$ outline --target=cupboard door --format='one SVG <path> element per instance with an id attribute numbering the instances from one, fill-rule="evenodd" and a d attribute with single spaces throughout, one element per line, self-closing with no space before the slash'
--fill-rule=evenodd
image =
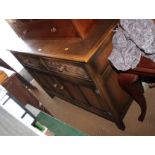
<path id="1" fill-rule="evenodd" d="M 57 77 L 51 75 L 47 73 L 44 73 L 40 71 L 35 71 L 37 70 L 30 69 L 29 71 L 35 79 L 45 90 L 49 95 L 58 95 L 60 97 L 62 96 L 69 99 L 71 98 L 70 94 L 68 92 L 62 82 L 62 80 L 61 80 Z"/>
<path id="2" fill-rule="evenodd" d="M 111 119 L 112 121 L 113 117 L 112 114 L 109 109 L 107 105 L 106 107 L 106 102 L 101 99 L 100 95 L 95 92 L 94 91 L 93 89 L 85 86 L 79 85 L 65 81 L 63 83 L 70 93 L 73 99 L 72 103 L 74 103 L 74 104 L 82 107 L 87 110 L 92 112 L 98 115 L 106 117 L 107 119 Z"/>
<path id="3" fill-rule="evenodd" d="M 59 94 L 65 97 L 65 98 L 72 99 L 72 98 L 69 92 L 66 88 L 64 84 L 63 80 L 57 77 L 53 76 L 52 79 L 54 81 L 54 85 L 53 86 L 55 87 L 55 91 Z"/>
<path id="4" fill-rule="evenodd" d="M 83 85 L 73 83 L 53 75 L 39 71 L 33 70 L 35 69 L 29 69 L 28 67 L 28 70 L 32 75 L 35 79 L 43 88 L 51 97 L 56 96 L 65 100 L 71 103 L 81 107 L 89 111 L 104 117 L 112 120 L 112 115 L 108 107 L 106 106 L 106 102 L 102 100 L 100 96 L 97 92 L 98 91 L 94 91 L 93 88 L 87 87 Z"/>
<path id="5" fill-rule="evenodd" d="M 95 91 L 92 89 L 84 86 L 80 86 L 81 89 L 83 93 L 88 101 L 90 105 L 100 110 L 107 111 L 105 112 L 110 112 L 110 110 L 106 104 L 106 101 L 101 99 L 101 98 L 97 91 Z"/>
<path id="6" fill-rule="evenodd" d="M 81 90 L 81 87 L 80 89 L 79 85 L 66 81 L 63 81 L 63 83 L 65 87 L 68 91 L 69 92 L 72 99 L 73 101 L 74 99 L 74 103 L 82 106 L 87 107 L 91 106 L 85 96 Z"/>
<path id="7" fill-rule="evenodd" d="M 28 71 L 34 78 L 43 88 L 43 89 L 50 90 L 48 91 L 53 90 L 54 92 L 53 83 L 54 83 L 53 80 L 51 80 L 49 76 L 47 74 L 37 71 L 36 71 L 32 69 L 31 70 L 27 69 Z"/>

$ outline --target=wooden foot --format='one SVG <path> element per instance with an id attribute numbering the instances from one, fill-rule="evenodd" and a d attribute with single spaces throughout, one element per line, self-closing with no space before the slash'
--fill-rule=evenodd
<path id="1" fill-rule="evenodd" d="M 56 96 L 52 94 L 51 95 L 50 93 L 50 97 L 53 98 Z"/>
<path id="2" fill-rule="evenodd" d="M 123 121 L 118 122 L 120 123 L 116 123 L 117 127 L 121 130 L 125 130 L 125 126 L 123 122 Z"/>

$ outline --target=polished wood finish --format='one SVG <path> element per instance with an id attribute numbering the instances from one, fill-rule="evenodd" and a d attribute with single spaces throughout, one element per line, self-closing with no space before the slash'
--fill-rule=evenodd
<path id="1" fill-rule="evenodd" d="M 95 20 L 89 19 L 71 19 L 73 20 L 65 19 L 52 19 L 54 20 L 48 19 L 37 19 L 27 20 L 17 19 L 15 20 L 7 20 L 8 22 L 17 33 L 18 35 L 24 39 L 47 39 L 66 38 L 75 37 L 84 39 L 87 35 L 90 30 L 95 23 Z"/>
<path id="2" fill-rule="evenodd" d="M 66 60 L 69 60 L 77 62 L 88 62 L 94 55 L 98 53 L 98 49 L 104 44 L 108 37 L 113 35 L 113 30 L 118 22 L 117 20 L 98 20 L 96 24 L 92 27 L 91 31 L 84 40 L 78 38 L 66 39 L 41 40 L 37 40 L 37 38 L 32 40 L 24 40 L 24 44 L 28 45 L 29 49 L 24 46 L 19 46 L 11 47 L 10 48 L 8 44 L 8 50 L 20 52 L 24 53 L 28 53 L 34 55 L 40 55 L 55 58 Z"/>
<path id="3" fill-rule="evenodd" d="M 57 96 L 73 104 L 78 106 L 114 122 L 115 122 L 119 129 L 125 129 L 123 119 L 131 103 L 131 99 L 120 87 L 117 80 L 117 74 L 113 70 L 110 65 L 107 59 L 112 49 L 112 45 L 111 41 L 113 34 L 112 30 L 117 26 L 117 20 L 97 20 L 97 24 L 91 28 L 91 30 L 84 39 L 69 39 L 49 40 L 24 40 L 26 44 L 28 44 L 30 48 L 29 52 L 23 49 L 9 49 L 14 55 L 23 65 L 28 71 L 35 79 L 45 90 L 51 97 Z"/>
<path id="4" fill-rule="evenodd" d="M 89 31 L 91 30 L 92 26 L 94 26 L 94 25 L 96 21 L 93 19 L 73 19 L 72 22 L 74 24 L 75 28 L 77 31 L 79 35 L 82 39 L 86 38 L 86 36 L 87 36 Z"/>

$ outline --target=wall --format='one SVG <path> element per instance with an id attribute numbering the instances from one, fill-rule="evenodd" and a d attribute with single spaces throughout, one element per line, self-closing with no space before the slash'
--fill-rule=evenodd
<path id="1" fill-rule="evenodd" d="M 26 49 L 29 49 L 24 43 L 21 38 L 19 38 L 9 25 L 4 19 L 0 19 L 0 44 L 1 42 L 0 47 L 0 58 L 1 58 L 6 62 L 13 68 L 17 71 L 19 72 L 20 71 L 24 68 L 23 67 L 12 54 L 8 51 L 6 50 L 9 49 L 13 49 L 13 48 L 18 46 L 18 47 L 22 45 L 22 46 L 24 45 Z"/>
<path id="2" fill-rule="evenodd" d="M 0 136 L 36 136 L 37 134 L 21 122 L 15 118 L 1 107 L 0 108 Z"/>

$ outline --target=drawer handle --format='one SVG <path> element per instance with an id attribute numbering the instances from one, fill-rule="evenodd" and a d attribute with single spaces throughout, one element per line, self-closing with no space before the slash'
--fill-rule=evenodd
<path id="1" fill-rule="evenodd" d="M 64 66 L 61 66 L 59 69 L 60 72 L 63 72 L 65 68 Z"/>
<path id="2" fill-rule="evenodd" d="M 26 35 L 27 34 L 27 30 L 24 30 L 23 33 L 23 35 Z"/>
<path id="3" fill-rule="evenodd" d="M 96 89 L 95 92 L 96 94 L 100 95 L 100 93 L 98 89 Z"/>
<path id="4" fill-rule="evenodd" d="M 53 27 L 49 30 L 53 33 L 57 31 L 58 30 L 54 27 Z"/>
<path id="5" fill-rule="evenodd" d="M 25 63 L 31 63 L 29 59 L 25 59 Z"/>
<path id="6" fill-rule="evenodd" d="M 64 88 L 64 86 L 60 86 L 60 90 L 63 90 Z"/>
<path id="7" fill-rule="evenodd" d="M 43 61 L 40 57 L 40 61 L 43 66 L 47 69 L 47 67 L 44 61 L 44 59 Z"/>
<path id="8" fill-rule="evenodd" d="M 59 84 L 53 84 L 53 86 L 55 89 L 58 85 Z"/>
<path id="9" fill-rule="evenodd" d="M 112 113 L 110 112 L 105 112 L 109 115 L 112 116 Z"/>

